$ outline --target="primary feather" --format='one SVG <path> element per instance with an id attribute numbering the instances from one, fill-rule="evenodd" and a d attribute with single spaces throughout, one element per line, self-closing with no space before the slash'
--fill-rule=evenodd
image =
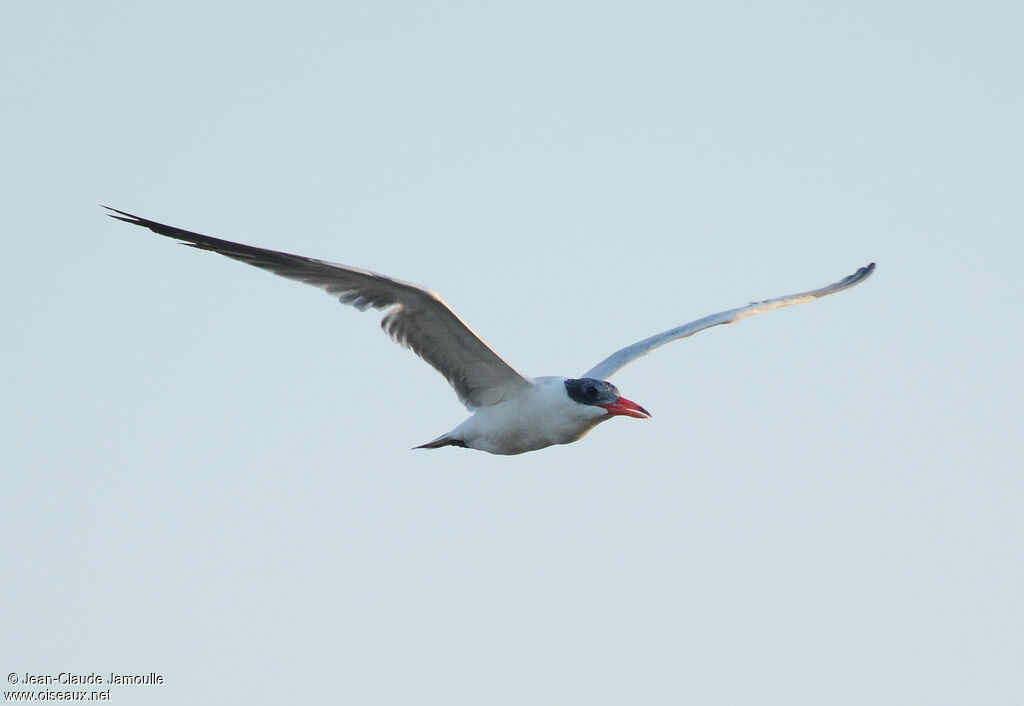
<path id="1" fill-rule="evenodd" d="M 385 333 L 398 343 L 409 348 L 443 375 L 455 391 L 460 401 L 471 410 L 497 403 L 530 385 L 529 381 L 500 357 L 433 292 L 420 286 L 354 267 L 228 241 L 166 225 L 106 206 L 113 218 L 140 226 L 193 247 L 214 252 L 269 271 L 281 276 L 317 287 L 336 297 L 342 302 L 363 311 L 369 308 L 387 310 L 380 324 Z"/>

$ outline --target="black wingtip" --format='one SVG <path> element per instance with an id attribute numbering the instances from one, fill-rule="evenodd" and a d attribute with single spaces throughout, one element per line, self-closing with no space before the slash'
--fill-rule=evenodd
<path id="1" fill-rule="evenodd" d="M 113 213 L 132 218 L 137 218 L 134 215 L 106 205 L 100 204 L 100 207 L 113 212 Z M 109 216 L 116 218 L 118 217 L 112 214 L 106 214 Z"/>
<path id="2" fill-rule="evenodd" d="M 232 243 L 182 229 L 138 216 L 134 214 L 101 204 L 100 206 L 112 212 L 107 214 L 111 218 L 144 228 L 158 234 L 201 249 L 216 250 L 212 245 L 221 243 L 229 245 L 233 245 Z"/>
<path id="3" fill-rule="evenodd" d="M 857 271 L 840 282 L 844 288 L 857 284 L 864 280 L 873 274 L 876 266 L 875 262 L 872 262 L 867 265 L 860 267 Z"/>
<path id="4" fill-rule="evenodd" d="M 114 219 L 147 229 L 159 235 L 170 238 L 191 247 L 214 252 L 275 271 L 275 267 L 279 266 L 284 259 L 300 257 L 284 253 L 254 247 L 221 239 L 147 219 L 125 211 L 103 205 L 101 206 L 111 212 L 106 215 Z M 259 264 L 256 260 L 267 261 L 266 265 Z"/>
<path id="5" fill-rule="evenodd" d="M 145 226 L 145 220 L 133 214 L 101 204 L 100 205 L 101 207 L 113 213 L 105 214 L 112 218 L 121 221 L 141 226 Z"/>

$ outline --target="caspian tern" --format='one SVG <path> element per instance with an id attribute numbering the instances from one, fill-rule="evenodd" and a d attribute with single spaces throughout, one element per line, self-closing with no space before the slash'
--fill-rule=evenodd
<path id="1" fill-rule="evenodd" d="M 617 388 L 606 380 L 629 363 L 663 345 L 717 325 L 725 324 L 774 309 L 806 302 L 855 286 L 871 275 L 876 265 L 871 263 L 842 280 L 816 290 L 774 298 L 711 315 L 655 335 L 613 353 L 578 378 L 551 376 L 530 378 L 516 371 L 482 340 L 435 293 L 423 287 L 353 267 L 223 240 L 152 221 L 108 206 L 112 218 L 143 227 L 196 248 L 212 251 L 294 280 L 313 285 L 361 311 L 372 308 L 386 311 L 380 325 L 391 339 L 413 351 L 444 376 L 472 415 L 453 430 L 417 448 L 464 447 L 507 456 L 578 441 L 598 424 L 617 415 L 645 419 L 651 416 L 642 406 L 621 396 Z"/>

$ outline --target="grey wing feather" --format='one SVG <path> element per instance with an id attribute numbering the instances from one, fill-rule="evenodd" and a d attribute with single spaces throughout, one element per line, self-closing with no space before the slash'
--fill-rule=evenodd
<path id="1" fill-rule="evenodd" d="M 532 383 L 500 357 L 452 311 L 437 294 L 420 286 L 361 269 L 286 253 L 236 243 L 169 226 L 105 206 L 114 213 L 113 218 L 144 227 L 193 247 L 211 251 L 269 271 L 281 276 L 315 286 L 361 311 L 371 308 L 387 310 L 381 322 L 382 330 L 396 342 L 411 349 L 446 378 L 463 404 L 472 409 L 497 403 Z"/>
<path id="2" fill-rule="evenodd" d="M 598 379 L 606 379 L 631 362 L 670 342 L 687 337 L 710 327 L 730 323 L 774 309 L 808 302 L 843 290 L 855 286 L 871 275 L 875 268 L 875 263 L 871 263 L 843 279 L 827 286 L 811 291 L 774 298 L 711 315 L 655 335 L 631 345 L 618 351 L 599 363 L 582 376 Z"/>

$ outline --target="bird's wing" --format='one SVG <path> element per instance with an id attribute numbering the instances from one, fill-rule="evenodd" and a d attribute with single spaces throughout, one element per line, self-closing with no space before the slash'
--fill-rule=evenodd
<path id="1" fill-rule="evenodd" d="M 387 311 L 381 322 L 382 329 L 396 342 L 409 348 L 443 375 L 454 389 L 462 403 L 471 410 L 499 402 L 532 383 L 500 357 L 452 311 L 437 294 L 422 287 L 368 271 L 310 258 L 236 243 L 169 226 L 105 206 L 113 218 L 137 225 L 196 248 L 212 251 L 288 278 L 315 286 L 363 312 L 370 307 Z"/>
<path id="2" fill-rule="evenodd" d="M 628 364 L 657 348 L 673 341 L 690 336 L 705 329 L 715 326 L 729 323 L 774 309 L 808 302 L 843 290 L 858 284 L 871 275 L 875 267 L 875 263 L 871 263 L 843 279 L 827 286 L 811 291 L 774 298 L 711 315 L 652 336 L 619 350 L 589 370 L 583 377 L 606 379 Z"/>

